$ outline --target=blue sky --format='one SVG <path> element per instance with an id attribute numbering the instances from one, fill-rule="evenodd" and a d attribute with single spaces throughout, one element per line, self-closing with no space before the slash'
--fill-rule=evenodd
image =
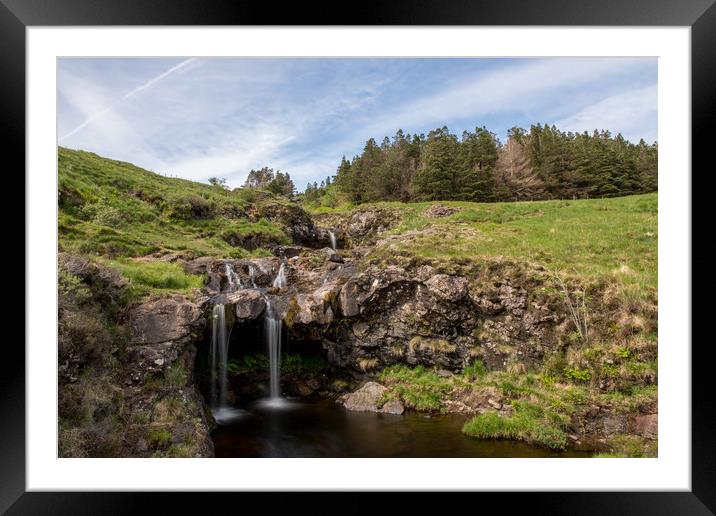
<path id="1" fill-rule="evenodd" d="M 657 140 L 657 58 L 431 59 L 280 59 L 276 58 L 230 59 L 181 58 L 145 59 L 67 58 L 58 60 L 58 139 L 61 146 L 91 151 L 162 173 L 204 182 L 212 176 L 225 178 L 231 187 L 241 186 L 250 169 L 267 166 L 289 172 L 300 191 L 308 183 L 334 174 L 341 157 L 358 154 L 370 136 L 380 141 L 400 128 L 409 133 L 423 133 L 446 124 L 455 134 L 484 125 L 504 141 L 507 130 L 516 125 L 528 128 L 533 123 L 550 123 L 569 131 L 607 129 L 636 142 L 642 137 L 649 143 Z"/>

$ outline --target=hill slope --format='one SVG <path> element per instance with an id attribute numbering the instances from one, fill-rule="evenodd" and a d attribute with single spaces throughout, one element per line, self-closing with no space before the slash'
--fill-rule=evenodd
<path id="1" fill-rule="evenodd" d="M 91 153 L 60 148 L 58 152 L 58 173 L 59 211 L 58 220 L 60 249 L 83 254 L 99 254 L 113 256 L 139 256 L 161 251 L 188 251 L 198 255 L 205 255 L 241 257 L 248 254 L 245 248 L 233 246 L 230 242 L 232 236 L 248 239 L 253 236 L 253 242 L 284 243 L 288 241 L 278 226 L 248 212 L 252 202 L 273 199 L 270 193 L 247 190 L 228 191 L 222 188 L 181 179 L 167 178 L 126 163 L 107 159 Z M 263 246 L 249 245 L 254 249 Z"/>

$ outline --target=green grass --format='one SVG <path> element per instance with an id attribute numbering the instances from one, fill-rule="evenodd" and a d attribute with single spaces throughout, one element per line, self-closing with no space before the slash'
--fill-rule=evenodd
<path id="1" fill-rule="evenodd" d="M 355 209 L 378 206 L 397 210 L 403 221 L 387 233 L 396 235 L 414 232 L 388 248 L 374 250 L 367 259 L 386 259 L 400 252 L 439 260 L 470 259 L 496 256 L 527 260 L 541 264 L 551 270 L 561 270 L 588 278 L 617 277 L 627 285 L 636 285 L 637 295 L 641 289 L 657 289 L 657 273 L 658 204 L 656 193 L 618 198 L 497 203 L 447 202 L 442 204 L 459 208 L 459 212 L 443 218 L 427 218 L 422 212 L 433 203 L 407 203 L 388 202 L 363 205 Z M 342 207 L 334 209 L 320 208 L 319 213 L 351 213 Z"/>
<path id="2" fill-rule="evenodd" d="M 567 437 L 562 428 L 567 421 L 554 411 L 548 411 L 538 404 L 527 402 L 513 401 L 514 412 L 512 416 L 502 416 L 493 411 L 483 413 L 474 417 L 463 426 L 463 433 L 471 437 L 487 439 L 513 439 L 520 440 L 554 449 L 564 449 L 567 444 Z"/>
<path id="3" fill-rule="evenodd" d="M 613 438 L 607 443 L 611 451 L 598 453 L 592 456 L 598 458 L 643 458 L 656 457 L 658 453 L 658 442 L 633 435 L 621 435 Z"/>
<path id="4" fill-rule="evenodd" d="M 406 407 L 421 411 L 443 411 L 443 400 L 451 388 L 449 380 L 440 376 L 434 371 L 426 368 L 421 365 L 412 368 L 402 365 L 395 365 L 385 369 L 381 372 L 380 379 L 385 382 L 389 390 L 386 394 L 383 402 L 393 399 L 398 399 L 404 403 Z"/>
<path id="5" fill-rule="evenodd" d="M 148 437 L 150 445 L 154 448 L 161 448 L 167 446 L 171 440 L 172 435 L 170 431 L 165 428 L 150 427 L 148 431 Z"/>
<path id="6" fill-rule="evenodd" d="M 194 289 L 203 287 L 204 281 L 203 276 L 187 274 L 178 264 L 158 261 L 145 262 L 132 260 L 128 258 L 111 259 L 100 257 L 95 259 L 98 263 L 118 271 L 131 282 L 128 289 L 130 301 L 142 298 L 151 294 L 178 293 L 188 294 Z"/>
<path id="7" fill-rule="evenodd" d="M 239 257 L 267 254 L 263 246 L 253 251 L 232 245 L 227 239 L 232 236 L 243 238 L 250 237 L 269 243 L 284 243 L 288 241 L 281 228 L 267 220 L 249 221 L 247 214 L 252 202 L 282 202 L 267 192 L 242 189 L 231 191 L 216 186 L 162 176 L 126 163 L 103 158 L 93 153 L 58 148 L 58 179 L 59 201 L 58 224 L 60 250 L 87 255 L 100 255 L 112 257 L 141 256 L 157 252 L 190 252 L 198 256 Z"/>
<path id="8" fill-rule="evenodd" d="M 568 445 L 565 430 L 572 416 L 596 403 L 612 407 L 615 412 L 632 413 L 645 404 L 655 403 L 657 394 L 656 386 L 634 386 L 623 392 L 604 393 L 581 381 L 572 383 L 562 375 L 552 376 L 546 373 L 513 373 L 506 371 L 486 371 L 481 361 L 475 361 L 464 369 L 462 373 L 446 377 L 438 375 L 435 370 L 420 365 L 415 367 L 396 365 L 385 368 L 380 375 L 380 379 L 388 389 L 382 402 L 394 399 L 401 400 L 408 409 L 427 412 L 445 412 L 447 400 L 460 400 L 462 396 L 472 393 L 502 401 L 510 415 L 501 415 L 489 406 L 487 411 L 474 417 L 464 425 L 463 432 L 467 435 L 478 438 L 516 439 L 553 449 L 562 449 Z"/>

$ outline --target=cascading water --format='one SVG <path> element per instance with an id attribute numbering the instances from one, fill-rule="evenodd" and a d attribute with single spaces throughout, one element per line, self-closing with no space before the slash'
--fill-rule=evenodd
<path id="1" fill-rule="evenodd" d="M 269 357 L 270 371 L 270 396 L 273 400 L 280 398 L 280 368 L 282 329 L 282 319 L 280 314 L 276 314 L 270 299 L 267 295 L 266 302 L 266 312 L 264 322 Z"/>
<path id="2" fill-rule="evenodd" d="M 212 341 L 210 357 L 211 367 L 211 393 L 212 405 L 220 407 L 226 405 L 227 397 L 227 372 L 228 350 L 228 337 L 226 324 L 225 307 L 223 304 L 215 304 L 212 310 Z"/>
<path id="3" fill-rule="evenodd" d="M 249 275 L 252 285 L 253 288 L 257 288 L 257 286 L 255 282 L 255 268 L 251 265 L 249 265 Z"/>
<path id="4" fill-rule="evenodd" d="M 273 283 L 273 287 L 280 288 L 285 288 L 287 285 L 287 279 L 285 269 L 285 264 L 281 263 L 278 273 Z"/>
<path id="5" fill-rule="evenodd" d="M 337 250 L 336 239 L 335 233 L 329 230 L 328 232 L 329 234 L 331 244 L 331 248 L 335 251 Z"/>
<path id="6" fill-rule="evenodd" d="M 228 262 L 224 262 L 224 268 L 225 274 L 227 278 L 228 283 L 228 287 L 230 291 L 234 291 L 242 287 L 241 279 Z"/>

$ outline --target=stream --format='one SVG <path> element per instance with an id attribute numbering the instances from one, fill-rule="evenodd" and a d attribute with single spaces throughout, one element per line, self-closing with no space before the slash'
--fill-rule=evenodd
<path id="1" fill-rule="evenodd" d="M 213 434 L 216 457 L 373 457 L 589 457 L 592 453 L 572 450 L 556 452 L 514 441 L 472 439 L 463 435 L 460 430 L 467 418 L 457 415 L 440 415 L 428 416 L 412 413 L 397 415 L 349 411 L 333 400 L 281 399 L 281 404 L 272 400 L 256 401 L 243 406 L 220 409 L 215 415 L 218 425 Z"/>

